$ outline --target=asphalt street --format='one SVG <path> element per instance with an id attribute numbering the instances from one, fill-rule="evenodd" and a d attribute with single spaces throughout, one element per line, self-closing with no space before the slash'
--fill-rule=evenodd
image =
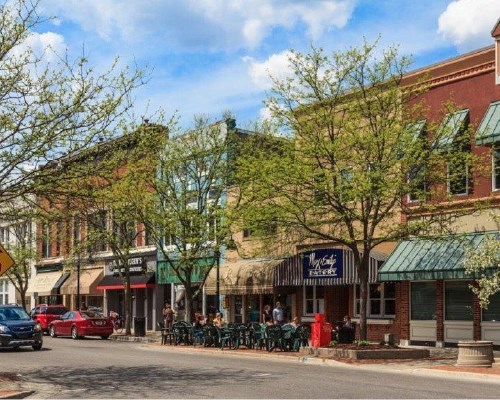
<path id="1" fill-rule="evenodd" d="M 249 398 L 491 398 L 497 398 L 500 391 L 500 381 L 471 382 L 458 376 L 422 375 L 379 369 L 373 365 L 371 369 L 330 365 L 324 366 L 298 362 L 296 358 L 283 357 L 278 360 L 264 357 L 238 357 L 216 353 L 206 354 L 169 347 L 88 338 L 81 340 L 45 337 L 43 351 L 35 352 L 28 348 L 18 351 L 0 350 L 0 371 L 20 374 L 29 389 L 37 391 L 32 398 Z"/>

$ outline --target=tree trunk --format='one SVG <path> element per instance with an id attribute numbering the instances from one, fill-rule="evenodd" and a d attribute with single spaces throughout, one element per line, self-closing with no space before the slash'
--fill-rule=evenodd
<path id="1" fill-rule="evenodd" d="M 360 286 L 360 319 L 359 340 L 367 340 L 367 309 L 368 289 L 369 267 L 369 256 L 365 253 L 361 258 L 357 266 L 357 270 Z"/>
<path id="2" fill-rule="evenodd" d="M 185 316 L 184 318 L 186 322 L 191 322 L 192 318 L 192 287 L 191 282 L 187 281 L 186 283 L 185 290 Z"/>

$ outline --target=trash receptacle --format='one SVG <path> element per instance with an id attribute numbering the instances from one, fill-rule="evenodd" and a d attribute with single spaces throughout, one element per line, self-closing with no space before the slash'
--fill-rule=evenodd
<path id="1" fill-rule="evenodd" d="M 146 332 L 145 325 L 145 318 L 143 317 L 134 317 L 134 336 L 138 337 L 142 337 L 145 336 Z"/>

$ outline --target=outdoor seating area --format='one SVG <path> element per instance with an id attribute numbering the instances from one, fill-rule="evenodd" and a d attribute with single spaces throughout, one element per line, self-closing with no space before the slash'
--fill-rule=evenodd
<path id="1" fill-rule="evenodd" d="M 338 343 L 346 344 L 355 342 L 356 323 L 351 321 L 350 326 L 345 326 L 345 321 L 338 321 L 335 325 L 334 329 L 332 332 L 332 339 Z"/>
<path id="2" fill-rule="evenodd" d="M 179 321 L 174 323 L 171 329 L 161 328 L 161 344 L 198 346 L 220 348 L 221 350 L 228 349 L 235 350 L 240 348 L 264 350 L 271 352 L 277 350 L 284 351 L 299 351 L 300 347 L 308 346 L 311 333 L 310 325 L 306 324 L 302 324 L 296 327 L 290 324 L 281 325 L 268 325 L 255 323 L 243 324 L 236 324 L 232 323 L 228 324 L 224 327 L 220 328 L 210 323 L 205 324 L 201 329 L 197 328 L 186 322 Z"/>

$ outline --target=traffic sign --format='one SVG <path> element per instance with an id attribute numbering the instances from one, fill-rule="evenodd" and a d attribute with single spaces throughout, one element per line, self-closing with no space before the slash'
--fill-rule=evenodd
<path id="1" fill-rule="evenodd" d="M 6 251 L 4 247 L 0 244 L 0 276 L 1 276 L 10 268 L 15 264 L 15 262 L 8 252 Z"/>

